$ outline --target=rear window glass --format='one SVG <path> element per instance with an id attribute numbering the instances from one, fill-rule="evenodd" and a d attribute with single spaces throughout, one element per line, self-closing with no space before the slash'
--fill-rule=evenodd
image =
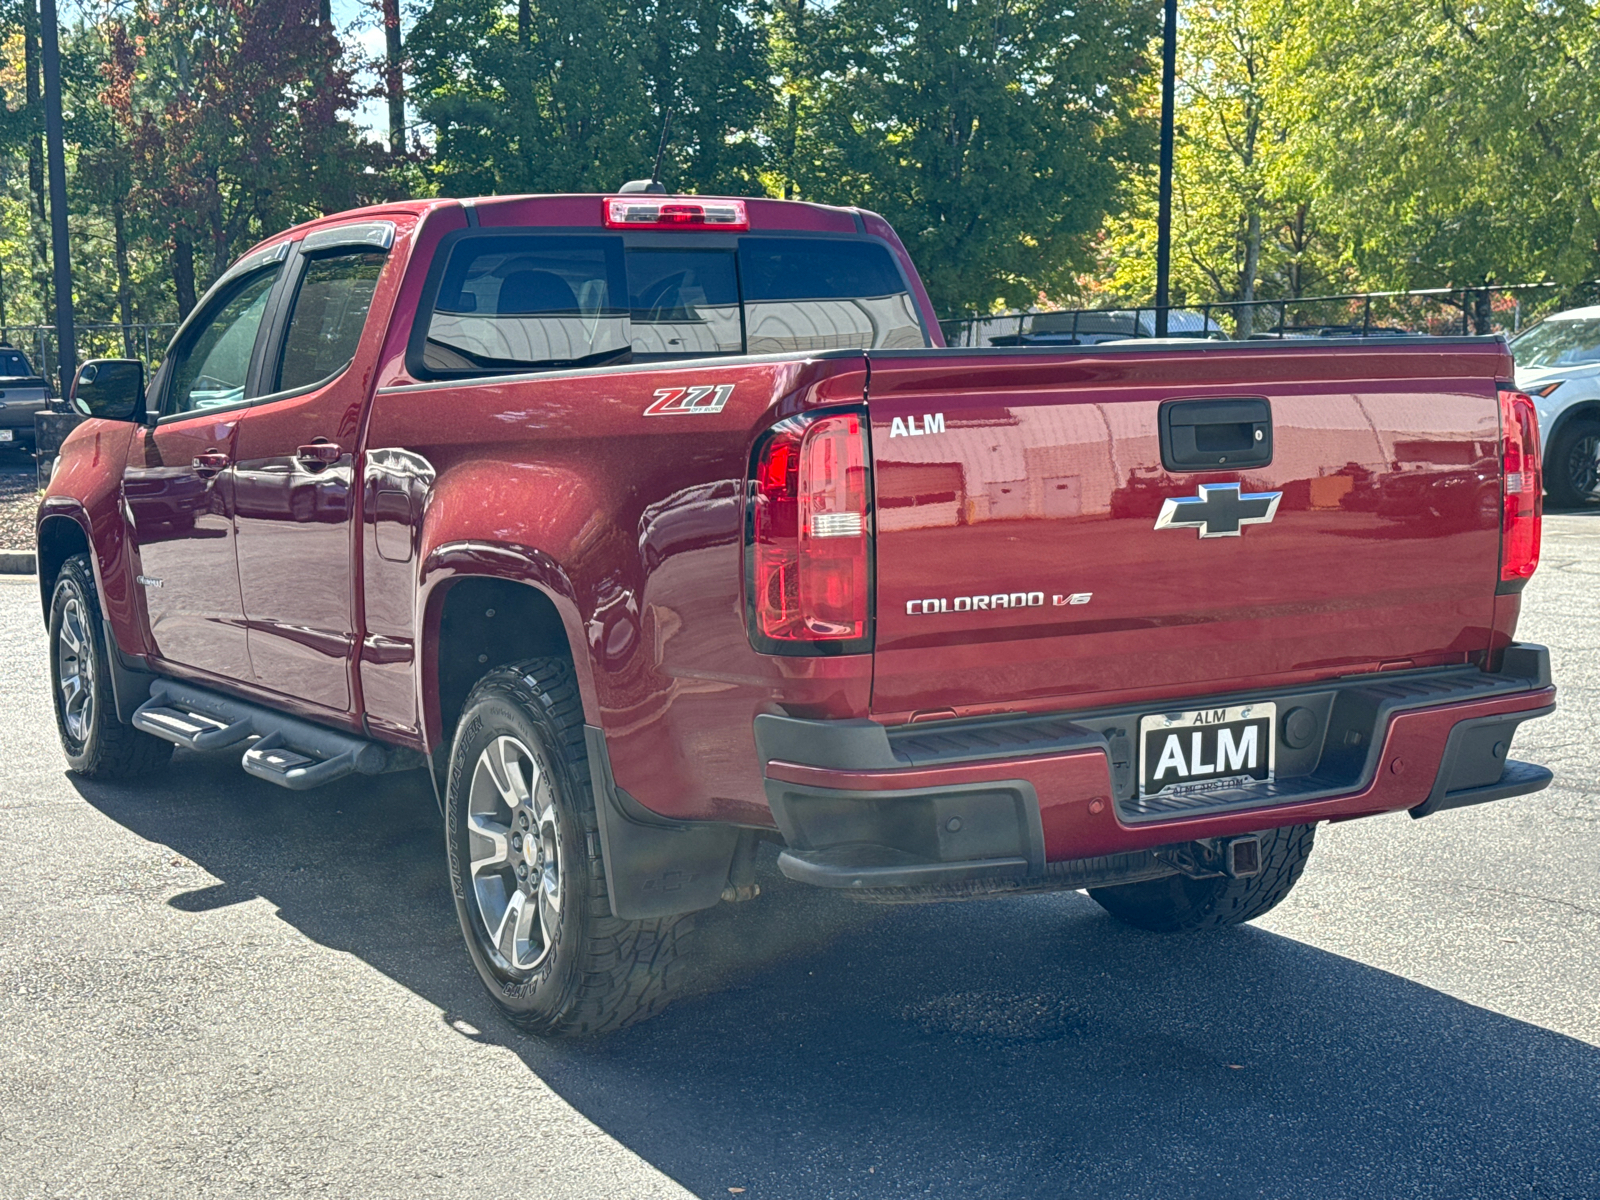
<path id="1" fill-rule="evenodd" d="M 511 233 L 462 237 L 450 250 L 427 321 L 420 365 L 426 374 L 448 376 L 740 354 L 927 346 L 915 306 L 887 248 L 869 241 L 747 237 L 712 246 L 627 245 L 621 236 Z"/>
<path id="2" fill-rule="evenodd" d="M 739 260 L 744 289 L 748 353 L 767 353 L 845 349 L 913 348 L 928 345 L 913 302 L 886 246 L 870 242 L 811 239 L 747 238 L 740 241 Z"/>
<path id="3" fill-rule="evenodd" d="M 26 358 L 21 353 L 16 351 L 0 350 L 0 376 L 7 377 L 28 377 L 34 374 Z"/>

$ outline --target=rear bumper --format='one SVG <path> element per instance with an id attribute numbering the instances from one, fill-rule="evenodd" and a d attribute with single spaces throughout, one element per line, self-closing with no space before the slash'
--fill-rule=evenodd
<path id="1" fill-rule="evenodd" d="M 1280 718 L 1294 707 L 1310 709 L 1321 723 L 1321 736 L 1297 752 L 1279 744 L 1279 777 L 1273 784 L 1175 800 L 1138 798 L 1133 748 L 1140 710 L 1122 709 L 1039 717 L 1008 717 L 886 728 L 869 721 L 826 722 L 761 715 L 754 724 L 769 804 L 789 846 L 779 863 L 790 877 L 821 886 L 856 888 L 926 887 L 984 879 L 1038 879 L 1059 874 L 1063 864 L 1325 820 L 1338 820 L 1406 809 L 1416 816 L 1541 790 L 1552 780 L 1548 769 L 1509 759 L 1511 740 L 1520 723 L 1554 711 L 1546 649 L 1520 644 L 1509 649 L 1497 675 L 1467 668 L 1352 678 L 1309 689 L 1184 699 L 1185 709 L 1276 699 Z"/>

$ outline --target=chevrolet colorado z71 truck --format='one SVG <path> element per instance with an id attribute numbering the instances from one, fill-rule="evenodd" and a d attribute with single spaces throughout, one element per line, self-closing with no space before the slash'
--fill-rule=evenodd
<path id="1" fill-rule="evenodd" d="M 106 359 L 82 367 L 72 402 L 89 417 L 65 442 L 38 517 L 39 570 L 60 736 L 72 771 L 111 778 L 162 765 L 173 746 L 237 752 L 249 774 L 295 790 L 400 769 L 428 769 L 439 797 L 457 911 L 474 966 L 511 1020 L 542 1034 L 602 1031 L 657 1012 L 671 995 L 695 912 L 753 895 L 753 855 L 765 838 L 789 879 L 889 902 L 1082 888 L 1119 919 L 1150 930 L 1193 930 L 1248 921 L 1280 902 L 1302 873 L 1317 823 L 1408 809 L 1414 816 L 1540 790 L 1552 776 L 1507 754 L 1518 724 L 1554 708 L 1546 651 L 1513 641 L 1522 589 L 1537 563 L 1541 514 L 1537 420 L 1500 339 L 1452 338 L 948 350 L 906 250 L 878 215 L 796 202 L 623 194 L 418 201 L 321 219 L 268 240 L 226 271 L 184 324 L 146 389 L 138 362 Z"/>

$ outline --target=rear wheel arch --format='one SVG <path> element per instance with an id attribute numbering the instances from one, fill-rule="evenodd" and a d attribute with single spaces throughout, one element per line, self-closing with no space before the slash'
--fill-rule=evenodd
<path id="1" fill-rule="evenodd" d="M 423 599 L 421 657 L 423 717 L 428 743 L 435 747 L 449 746 L 468 695 L 479 680 L 498 668 L 533 658 L 557 658 L 572 662 L 587 711 L 592 707 L 592 670 L 581 640 L 573 637 L 565 608 L 572 608 L 571 602 L 558 603 L 558 597 L 536 582 L 488 574 L 455 576 L 429 589 Z"/>

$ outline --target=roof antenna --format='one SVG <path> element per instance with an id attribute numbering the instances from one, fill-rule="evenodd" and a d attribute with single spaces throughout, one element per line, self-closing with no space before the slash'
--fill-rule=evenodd
<path id="1" fill-rule="evenodd" d="M 656 194 L 665 194 L 667 190 L 659 178 L 661 163 L 668 140 L 673 113 L 669 107 L 666 111 L 657 153 L 650 178 L 646 179 L 628 181 L 619 188 L 619 194 L 643 193 Z"/>

